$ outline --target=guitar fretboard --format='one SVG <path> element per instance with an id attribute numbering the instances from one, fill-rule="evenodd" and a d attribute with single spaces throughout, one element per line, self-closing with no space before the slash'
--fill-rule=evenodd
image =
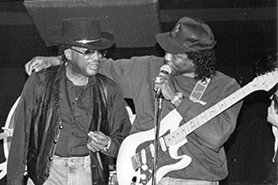
<path id="1" fill-rule="evenodd" d="M 174 145 L 178 143 L 184 139 L 189 134 L 207 122 L 239 101 L 249 94 L 253 92 L 254 88 L 253 87 L 257 84 L 252 84 L 250 81 L 250 83 L 246 85 L 242 88 L 238 90 L 221 101 L 211 107 L 202 113 L 187 122 L 174 131 L 165 136 L 164 137 L 165 144 L 168 146 Z"/>

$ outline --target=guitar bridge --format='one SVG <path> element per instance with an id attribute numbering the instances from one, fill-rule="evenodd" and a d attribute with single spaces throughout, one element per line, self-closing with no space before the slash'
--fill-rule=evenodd
<path id="1" fill-rule="evenodd" d="M 134 170 L 137 171 L 142 164 L 141 163 L 140 158 L 137 153 L 136 155 L 131 157 L 131 159 L 132 165 Z"/>

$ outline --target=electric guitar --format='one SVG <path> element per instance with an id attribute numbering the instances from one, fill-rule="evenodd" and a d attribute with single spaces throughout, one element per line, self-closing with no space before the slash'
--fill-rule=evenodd
<path id="1" fill-rule="evenodd" d="M 269 91 L 274 85 L 278 83 L 278 70 L 273 71 L 257 77 L 243 87 L 197 116 L 179 127 L 182 118 L 175 108 L 166 116 L 160 121 L 159 139 L 157 149 L 159 156 L 157 156 L 156 181 L 157 183 L 166 174 L 171 171 L 183 169 L 191 163 L 191 158 L 186 155 L 178 156 L 177 153 L 178 148 L 187 142 L 186 136 L 204 124 L 254 91 L 261 90 Z M 154 129 L 149 130 L 129 135 L 123 142 L 119 150 L 116 167 L 118 181 L 120 185 L 152 185 L 154 153 L 155 152 L 154 139 Z M 170 122 L 172 124 L 166 124 Z"/>

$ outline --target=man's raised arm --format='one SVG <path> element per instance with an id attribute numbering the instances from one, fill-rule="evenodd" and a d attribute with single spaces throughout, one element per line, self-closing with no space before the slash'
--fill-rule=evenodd
<path id="1" fill-rule="evenodd" d="M 33 58 L 32 58 L 29 62 L 25 64 L 25 70 L 28 75 L 29 75 L 33 72 L 31 71 L 35 71 L 37 72 L 43 69 L 47 68 L 51 66 L 56 66 L 61 64 L 62 62 L 59 57 L 54 57 L 56 56 L 47 57 L 37 56 Z"/>

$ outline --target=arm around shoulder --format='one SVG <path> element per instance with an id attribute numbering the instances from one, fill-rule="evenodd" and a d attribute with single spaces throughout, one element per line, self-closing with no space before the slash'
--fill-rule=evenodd
<path id="1" fill-rule="evenodd" d="M 54 57 L 56 56 L 51 57 L 47 57 L 37 56 L 33 58 L 30 61 L 25 64 L 25 70 L 28 75 L 29 75 L 34 71 L 38 72 L 51 66 L 56 66 L 62 64 L 62 60 L 60 56 Z"/>

